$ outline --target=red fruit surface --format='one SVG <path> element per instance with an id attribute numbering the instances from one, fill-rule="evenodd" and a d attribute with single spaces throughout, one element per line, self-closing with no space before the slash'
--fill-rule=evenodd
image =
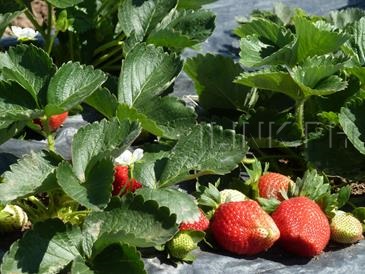
<path id="1" fill-rule="evenodd" d="M 280 231 L 281 236 L 279 242 L 286 251 L 300 256 L 309 257 L 315 256 L 321 253 L 329 242 L 330 236 L 330 227 L 328 219 L 319 206 L 313 201 L 306 197 L 296 197 L 283 201 L 272 215 L 273 218 Z"/>
<path id="2" fill-rule="evenodd" d="M 113 187 L 112 195 L 113 193 L 114 197 L 116 195 L 122 195 L 128 192 L 133 192 L 142 187 L 141 183 L 134 179 L 129 179 L 128 170 L 128 166 L 124 166 L 118 165 L 115 168 Z"/>
<path id="3" fill-rule="evenodd" d="M 68 116 L 68 112 L 66 112 L 56 115 L 52 115 L 48 120 L 48 124 L 50 131 L 54 131 L 58 129 L 64 122 L 67 118 Z"/>
<path id="4" fill-rule="evenodd" d="M 280 201 L 283 201 L 284 199 L 280 191 L 284 191 L 287 192 L 290 185 L 295 183 L 290 179 L 290 178 L 284 175 L 277 173 L 273 173 L 269 172 L 261 176 L 258 183 L 259 194 L 262 198 L 271 199 L 269 198 L 274 198 Z"/>
<path id="5" fill-rule="evenodd" d="M 180 231 L 185 230 L 204 231 L 208 229 L 209 225 L 209 221 L 200 208 L 200 213 L 199 220 L 193 223 L 189 223 L 185 222 L 181 223 L 179 229 L 182 230 Z"/>
<path id="6" fill-rule="evenodd" d="M 250 200 L 245 201 L 224 203 L 220 205 L 216 211 L 211 222 L 211 230 L 215 240 L 222 248 L 233 253 L 241 255 L 254 255 L 269 249 L 280 236 L 279 230 L 272 219 L 259 205 L 256 201 Z"/>

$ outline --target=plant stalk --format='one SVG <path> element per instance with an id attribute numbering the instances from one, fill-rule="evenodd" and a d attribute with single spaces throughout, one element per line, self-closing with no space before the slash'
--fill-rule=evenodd
<path id="1" fill-rule="evenodd" d="M 53 13 L 53 9 L 51 4 L 47 2 L 48 10 L 47 27 L 46 45 L 47 53 L 50 54 L 52 50 L 53 45 L 55 37 L 56 36 L 52 36 L 52 29 Z"/>
<path id="2" fill-rule="evenodd" d="M 49 150 L 53 152 L 55 152 L 55 140 L 53 135 L 52 134 L 48 134 L 47 137 L 47 141 Z"/>
<path id="3" fill-rule="evenodd" d="M 296 104 L 296 108 L 295 113 L 298 129 L 300 130 L 301 139 L 304 140 L 306 136 L 305 135 L 304 118 L 304 106 L 306 99 L 305 98 L 297 100 Z"/>

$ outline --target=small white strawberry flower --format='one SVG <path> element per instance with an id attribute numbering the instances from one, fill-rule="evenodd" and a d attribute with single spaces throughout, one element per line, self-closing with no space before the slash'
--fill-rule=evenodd
<path id="1" fill-rule="evenodd" d="M 128 150 L 126 150 L 119 156 L 115 159 L 115 163 L 119 165 L 122 165 L 129 166 L 138 161 L 142 159 L 143 155 L 143 149 L 138 148 L 132 152 Z"/>
<path id="2" fill-rule="evenodd" d="M 17 38 L 20 41 L 24 41 L 35 40 L 37 35 L 40 33 L 31 28 L 23 28 L 16 26 L 11 26 L 11 29 L 13 33 Z"/>

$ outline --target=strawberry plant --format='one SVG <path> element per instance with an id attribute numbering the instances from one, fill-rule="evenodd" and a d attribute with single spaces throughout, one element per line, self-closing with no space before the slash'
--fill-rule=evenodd
<path id="1" fill-rule="evenodd" d="M 196 3 L 189 1 L 169 1 L 146 0 L 137 5 L 134 1 L 113 1 L 109 0 L 99 1 L 94 0 L 90 1 L 77 0 L 65 1 L 46 0 L 48 18 L 40 24 L 37 20 L 28 1 L 18 0 L 11 4 L 6 1 L 0 1 L 0 11 L 5 13 L 1 22 L 0 37 L 6 27 L 15 16 L 24 11 L 27 17 L 44 40 L 43 49 L 53 57 L 54 62 L 58 65 L 70 60 L 93 66 L 115 74 L 119 72 L 121 62 L 129 51 L 138 43 L 143 42 L 168 48 L 172 51 L 180 52 L 184 48 L 194 46 L 204 41 L 212 32 L 214 28 L 214 16 L 211 12 L 201 9 L 201 5 L 208 1 L 195 1 Z"/>
<path id="2" fill-rule="evenodd" d="M 48 20 L 41 25 L 36 22 L 28 1 L 0 1 L 0 35 L 14 17 L 24 12 L 44 39 L 43 45 L 26 36 L 27 31 L 18 30 L 18 45 L 0 51 L 0 145 L 15 141 L 19 144 L 28 144 L 38 140 L 42 145 L 10 162 L 0 177 L 0 210 L 1 258 L 0 273 L 121 273 L 146 273 L 145 263 L 152 254 L 177 264 L 194 261 L 201 245 L 207 250 L 224 249 L 227 256 L 257 256 L 275 246 L 274 252 L 307 257 L 320 256 L 330 243 L 354 244 L 362 240 L 365 215 L 363 196 L 355 197 L 349 183 L 364 180 L 365 148 L 363 114 L 364 106 L 365 12 L 356 9 L 332 12 L 329 16 L 314 16 L 279 5 L 271 12 L 255 11 L 249 19 L 240 19 L 234 33 L 240 41 L 239 61 L 220 55 L 200 54 L 186 60 L 181 57 L 183 50 L 205 41 L 214 29 L 214 15 L 201 7 L 215 0 L 190 1 L 133 0 L 117 1 L 47 0 Z M 187 101 L 172 95 L 175 81 L 183 69 L 192 80 L 199 99 Z M 70 128 L 69 145 L 60 146 L 58 140 Z M 86 120 L 76 129 L 68 125 L 83 116 Z M 13 235 L 17 238 L 4 244 L 2 240 Z"/>

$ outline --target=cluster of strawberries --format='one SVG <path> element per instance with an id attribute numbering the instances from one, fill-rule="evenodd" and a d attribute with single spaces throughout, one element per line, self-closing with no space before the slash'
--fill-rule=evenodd
<path id="1" fill-rule="evenodd" d="M 208 231 L 219 246 L 225 250 L 240 255 L 254 255 L 265 251 L 272 247 L 276 242 L 286 251 L 299 256 L 312 257 L 320 254 L 331 239 L 336 242 L 350 244 L 363 239 L 363 231 L 361 222 L 350 214 L 340 211 L 330 220 L 316 202 L 305 196 L 288 198 L 283 196 L 294 183 L 289 177 L 276 173 L 266 173 L 259 178 L 257 186 L 260 197 L 268 199 L 276 198 L 281 203 L 270 216 L 257 201 L 246 198 L 227 201 L 219 205 L 210 221 L 201 210 L 200 219 L 194 223 L 181 223 L 180 228 L 180 234 L 168 243 L 169 253 L 174 257 L 182 259 L 195 247 L 188 235 L 182 232 L 186 230 L 193 230 Z"/>

